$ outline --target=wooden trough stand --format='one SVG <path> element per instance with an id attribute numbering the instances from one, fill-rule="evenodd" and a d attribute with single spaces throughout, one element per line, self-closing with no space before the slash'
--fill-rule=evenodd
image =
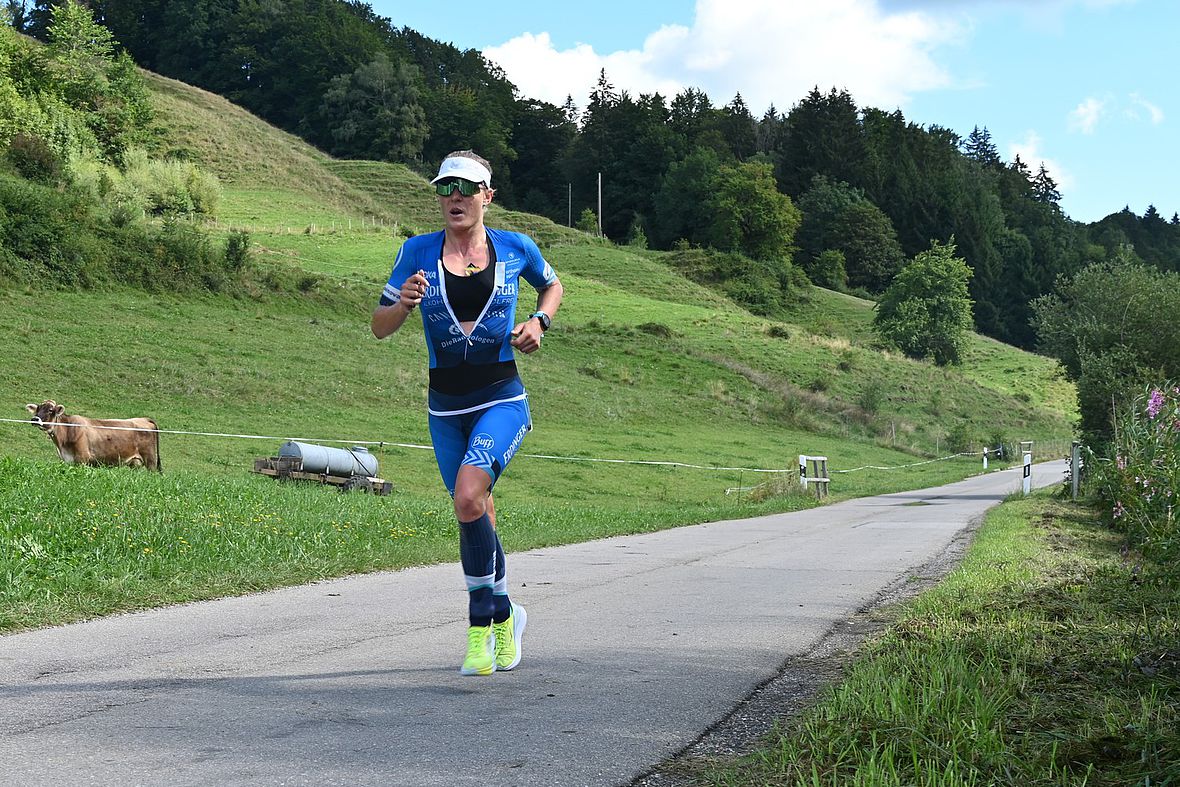
<path id="1" fill-rule="evenodd" d="M 322 473 L 302 471 L 302 458 L 293 456 L 277 456 L 255 459 L 253 472 L 280 479 L 291 479 L 303 481 L 312 481 L 335 486 L 342 492 L 357 489 L 380 495 L 389 495 L 392 490 L 392 483 L 384 479 L 361 475 L 339 476 Z"/>

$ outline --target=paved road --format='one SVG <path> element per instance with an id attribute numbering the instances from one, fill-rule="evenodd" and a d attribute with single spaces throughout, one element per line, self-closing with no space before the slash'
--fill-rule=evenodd
<path id="1" fill-rule="evenodd" d="M 1019 467 L 934 489 L 858 500 L 792 514 L 714 523 L 508 556 L 513 596 L 530 611 L 522 664 L 515 672 L 466 679 L 456 673 L 464 640 L 462 577 L 457 564 L 415 568 L 0 637 L 0 782 L 10 785 L 623 785 L 694 740 L 792 657 L 807 652 L 833 627 L 911 569 L 938 555 L 964 527 L 1021 485 Z M 1062 462 L 1035 466 L 1033 480 L 1040 487 L 1061 480 Z"/>

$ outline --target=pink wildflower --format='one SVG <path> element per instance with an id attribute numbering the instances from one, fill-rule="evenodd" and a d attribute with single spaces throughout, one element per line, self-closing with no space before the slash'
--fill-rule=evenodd
<path id="1" fill-rule="evenodd" d="M 1164 395 L 1162 391 L 1154 388 L 1149 398 L 1146 412 L 1149 418 L 1155 419 L 1162 409 L 1165 401 Z"/>
<path id="2" fill-rule="evenodd" d="M 1120 500 L 1115 505 L 1112 512 L 1115 519 L 1119 518 L 1124 515 L 1125 511 Z"/>

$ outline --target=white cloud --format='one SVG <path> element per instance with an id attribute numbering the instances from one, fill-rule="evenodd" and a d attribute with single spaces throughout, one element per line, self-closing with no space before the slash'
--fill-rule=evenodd
<path id="1" fill-rule="evenodd" d="M 1068 128 L 1072 131 L 1080 131 L 1084 134 L 1093 134 L 1106 108 L 1106 100 L 1089 97 L 1082 102 L 1068 115 Z"/>
<path id="2" fill-rule="evenodd" d="M 1067 125 L 1070 131 L 1078 131 L 1084 134 L 1093 134 L 1100 122 L 1113 113 L 1134 122 L 1147 121 L 1154 125 L 1160 125 L 1164 120 L 1165 116 L 1163 111 L 1159 106 L 1143 97 L 1138 93 L 1132 93 L 1125 99 L 1119 99 L 1109 96 L 1102 98 L 1088 97 L 1069 113 Z"/>
<path id="3" fill-rule="evenodd" d="M 501 67 L 523 95 L 560 105 L 571 95 L 576 104 L 584 107 L 590 92 L 596 84 L 601 70 L 605 69 L 609 81 L 618 88 L 637 86 L 644 92 L 677 90 L 677 83 L 651 78 L 645 66 L 650 59 L 644 52 L 624 51 L 606 55 L 597 54 L 590 45 L 582 44 L 560 51 L 555 48 L 548 33 L 525 33 L 500 46 L 484 49 L 484 55 Z"/>
<path id="4" fill-rule="evenodd" d="M 1063 195 L 1072 190 L 1076 182 L 1073 176 L 1058 162 L 1041 154 L 1040 147 L 1043 141 L 1039 134 L 1031 130 L 1026 132 L 1025 138 L 1008 144 L 1008 160 L 1014 160 L 1017 154 L 1034 176 L 1043 164 L 1052 179 L 1056 182 L 1058 189 Z"/>
<path id="5" fill-rule="evenodd" d="M 1148 112 L 1152 125 L 1160 125 L 1164 119 L 1164 114 L 1161 108 L 1140 96 L 1137 92 L 1130 95 L 1130 100 L 1133 106 L 1141 107 Z M 1139 119 L 1138 111 L 1132 109 L 1127 111 L 1133 119 Z"/>
<path id="6" fill-rule="evenodd" d="M 602 68 L 614 86 L 634 94 L 660 92 L 669 100 L 688 86 L 704 90 L 716 106 L 727 103 L 739 90 L 753 113 L 759 115 L 772 104 L 785 112 L 813 87 L 847 89 L 859 105 L 891 109 L 905 105 L 914 93 L 949 86 L 952 78 L 931 56 L 935 47 L 958 40 L 960 29 L 930 13 L 917 10 L 885 12 L 877 0 L 829 0 L 823 3 L 787 0 L 697 0 L 695 19 L 691 26 L 664 26 L 647 37 L 642 48 L 601 54 L 584 44 L 558 51 L 547 34 L 525 34 L 484 50 L 484 55 L 501 66 L 523 95 L 561 104 L 569 94 L 579 106 L 584 106 Z"/>

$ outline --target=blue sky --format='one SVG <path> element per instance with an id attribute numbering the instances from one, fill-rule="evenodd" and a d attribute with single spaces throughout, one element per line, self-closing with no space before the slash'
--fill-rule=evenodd
<path id="1" fill-rule="evenodd" d="M 1170 0 L 656 0 L 647 1 L 464 3 L 445 13 L 434 0 L 374 0 L 374 11 L 435 39 L 478 50 L 503 68 L 522 96 L 562 103 L 568 94 L 582 108 L 601 68 L 616 87 L 637 93 L 658 91 L 670 98 L 686 86 L 704 89 L 715 105 L 724 105 L 739 91 L 756 116 L 772 105 L 785 112 L 813 87 L 847 89 L 859 105 L 902 110 L 909 121 L 946 126 L 965 136 L 976 126 L 986 126 L 1005 161 L 1018 154 L 1035 171 L 1042 161 L 1059 184 L 1063 209 L 1076 220 L 1091 222 L 1127 206 L 1140 215 L 1152 203 L 1167 219 L 1180 210 L 1180 88 L 1174 44 L 1180 28 L 1180 2 Z"/>

